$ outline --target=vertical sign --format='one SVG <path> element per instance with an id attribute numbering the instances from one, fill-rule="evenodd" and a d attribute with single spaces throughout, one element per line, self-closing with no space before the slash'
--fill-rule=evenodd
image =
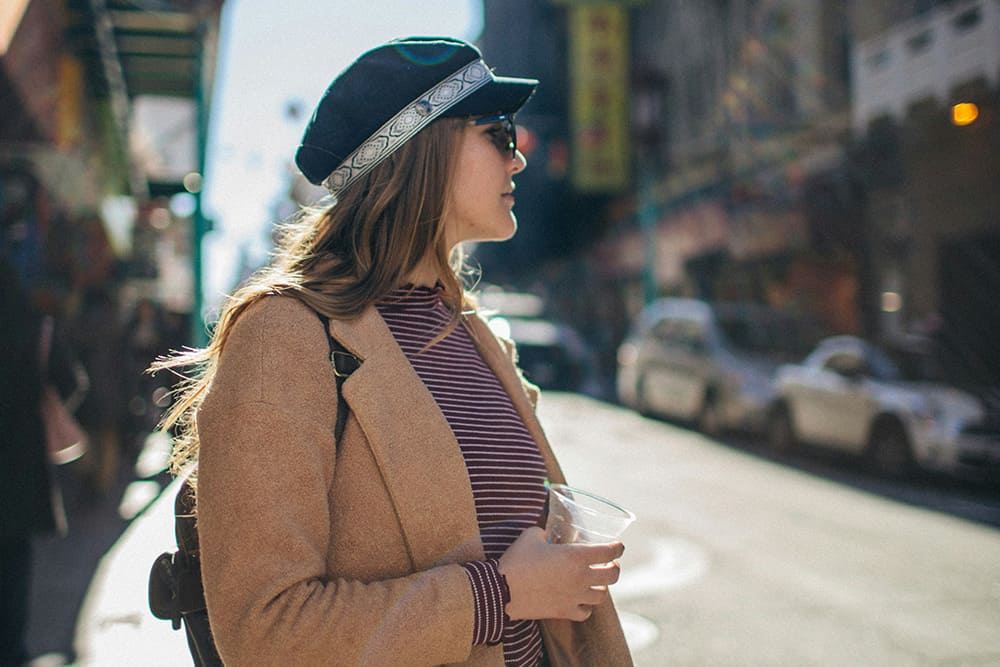
<path id="1" fill-rule="evenodd" d="M 621 5 L 595 4 L 569 7 L 570 71 L 572 146 L 572 178 L 575 189 L 586 192 L 618 192 L 629 185 L 628 119 L 626 94 L 628 83 L 628 38 L 627 9 Z"/>
<path id="2" fill-rule="evenodd" d="M 82 138 L 83 124 L 84 74 L 81 61 L 71 55 L 63 54 L 58 61 L 58 101 L 56 107 L 56 144 L 60 150 L 69 150 L 78 146 Z"/>

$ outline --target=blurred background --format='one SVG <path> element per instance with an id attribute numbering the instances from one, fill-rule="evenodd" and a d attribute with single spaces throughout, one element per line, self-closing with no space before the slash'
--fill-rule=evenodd
<path id="1" fill-rule="evenodd" d="M 168 323 L 170 344 L 200 343 L 224 294 L 267 259 L 272 225 L 318 195 L 298 177 L 290 160 L 308 115 L 330 78 L 362 49 L 408 31 L 451 33 L 476 41 L 501 73 L 538 76 L 543 85 L 519 118 L 520 143 L 532 167 L 520 178 L 518 212 L 522 229 L 513 241 L 473 249 L 486 282 L 540 296 L 545 315 L 574 325 L 593 352 L 606 390 L 610 389 L 618 345 L 641 307 L 660 296 L 755 302 L 810 316 L 832 334 L 856 334 L 891 347 L 933 347 L 952 382 L 978 388 L 995 386 L 1000 378 L 997 294 L 1000 251 L 996 98 L 999 63 L 997 3 L 918 0 L 875 3 L 506 1 L 433 3 L 418 13 L 404 3 L 386 3 L 379 22 L 335 2 L 325 10 L 294 1 L 277 8 L 254 2 L 13 0 L 2 9 L 2 109 L 0 169 L 3 250 L 47 305 L 69 321 L 79 319 L 96 293 L 106 294 L 119 325 L 146 308 Z"/>
<path id="2" fill-rule="evenodd" d="M 57 471 L 73 519 L 96 535 L 84 576 L 166 483 L 162 462 L 170 443 L 154 429 L 173 379 L 140 374 L 157 354 L 203 343 L 223 297 L 268 259 L 274 224 L 322 195 L 298 174 L 291 159 L 310 113 L 331 78 L 365 48 L 406 34 L 450 34 L 476 42 L 498 73 L 540 78 L 538 92 L 518 116 L 518 143 L 530 166 L 518 179 L 518 234 L 509 242 L 470 248 L 483 280 L 477 287 L 497 332 L 517 340 L 527 377 L 554 392 L 559 424 L 604 409 L 606 428 L 654 443 L 698 436 L 735 451 L 824 475 L 918 505 L 950 508 L 983 525 L 1000 526 L 1000 180 L 1000 0 L 707 0 L 449 0 L 323 3 L 222 0 L 5 0 L 0 7 L 0 256 L 14 267 L 37 309 L 54 317 L 91 381 L 77 415 L 92 435 L 89 454 Z M 65 540 L 41 542 L 38 572 L 71 568 Z M 44 580 L 35 592 L 36 618 L 59 596 L 83 597 Z M 37 622 L 31 631 L 36 650 L 70 650 Z M 807 655 L 789 654 L 787 664 L 811 663 Z M 985 579 L 994 590 L 1000 579 L 994 566 Z M 983 654 L 1000 660 L 1000 649 L 991 643 Z"/>

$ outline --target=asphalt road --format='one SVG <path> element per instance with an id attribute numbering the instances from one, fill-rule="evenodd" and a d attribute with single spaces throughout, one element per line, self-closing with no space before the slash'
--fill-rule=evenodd
<path id="1" fill-rule="evenodd" d="M 929 479 L 903 483 L 878 480 L 850 463 L 808 452 L 787 461 L 771 461 L 752 437 L 733 438 L 721 444 L 674 424 L 647 419 L 621 408 L 570 395 L 545 394 L 539 410 L 570 482 L 622 502 L 639 516 L 626 533 L 622 581 L 613 588 L 638 665 L 1000 665 L 1000 494 L 997 490 Z"/>
<path id="2" fill-rule="evenodd" d="M 644 418 L 623 408 L 569 394 L 545 393 L 539 411 L 570 482 L 619 501 L 639 515 L 624 537 L 623 578 L 613 589 L 638 666 L 667 665 L 1000 665 L 1000 491 L 932 480 L 901 484 L 877 479 L 849 463 L 805 452 L 788 461 L 772 461 L 751 437 L 715 442 L 677 425 Z M 172 491 L 165 494 L 129 525 L 122 537 L 104 554 L 89 585 L 75 633 L 80 665 L 179 665 L 189 660 L 182 635 L 147 613 L 145 583 L 150 561 L 170 544 Z"/>

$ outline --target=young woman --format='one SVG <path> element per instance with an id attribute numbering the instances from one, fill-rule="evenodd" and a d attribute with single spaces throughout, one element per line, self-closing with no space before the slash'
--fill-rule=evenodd
<path id="1" fill-rule="evenodd" d="M 627 665 L 632 663 L 606 587 L 618 579 L 622 545 L 548 545 L 541 527 L 548 482 L 564 480 L 534 413 L 536 390 L 519 375 L 511 343 L 494 338 L 460 283 L 462 242 L 507 239 L 515 233 L 514 176 L 527 166 L 517 147 L 512 115 L 528 100 L 538 81 L 495 77 L 473 45 L 449 38 L 408 38 L 367 51 L 335 79 L 316 108 L 295 159 L 307 179 L 330 190 L 333 203 L 305 215 L 289 228 L 272 264 L 229 300 L 207 349 L 159 363 L 160 368 L 196 364 L 200 369 L 167 421 L 181 428 L 174 459 L 178 471 L 197 461 L 197 502 L 203 582 L 214 639 L 225 664 L 246 665 Z M 330 360 L 349 361 L 339 409 L 337 375 L 346 372 Z M 342 436 L 335 437 L 338 411 L 347 411 Z"/>

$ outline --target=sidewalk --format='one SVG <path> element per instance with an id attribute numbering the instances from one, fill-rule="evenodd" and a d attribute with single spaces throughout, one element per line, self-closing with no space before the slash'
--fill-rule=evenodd
<path id="1" fill-rule="evenodd" d="M 157 619 L 149 612 L 147 601 L 147 586 L 150 566 L 160 553 L 175 549 L 173 538 L 173 503 L 179 482 L 175 480 L 159 495 L 158 499 L 134 520 L 102 559 L 93 577 L 77 621 L 75 643 L 78 666 L 106 667 L 132 665 L 173 667 L 192 663 L 183 630 L 174 631 L 170 622 Z"/>

